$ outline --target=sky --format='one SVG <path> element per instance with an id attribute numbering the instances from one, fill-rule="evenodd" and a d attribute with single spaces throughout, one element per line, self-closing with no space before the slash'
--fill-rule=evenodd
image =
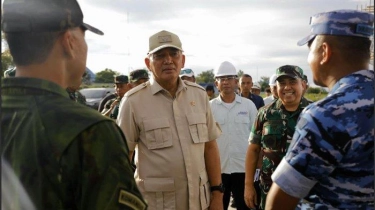
<path id="1" fill-rule="evenodd" d="M 139 68 L 145 68 L 144 59 L 148 50 L 148 40 L 150 36 L 162 30 L 171 31 L 180 37 L 186 58 L 185 67 L 193 69 L 196 75 L 207 70 L 214 69 L 220 62 L 229 61 L 233 63 L 237 69 L 251 75 L 254 81 L 259 81 L 262 76 L 270 77 L 278 67 L 288 64 L 300 66 L 311 82 L 312 80 L 311 71 L 307 62 L 308 46 L 297 47 L 297 41 L 307 36 L 310 30 L 309 24 L 310 16 L 317 13 L 340 9 L 360 9 L 373 4 L 373 0 L 78 0 L 84 14 L 84 21 L 102 30 L 105 35 L 101 36 L 91 33 L 86 33 L 86 39 L 89 47 L 87 65 L 95 73 L 108 68 L 126 75 L 132 70 Z"/>

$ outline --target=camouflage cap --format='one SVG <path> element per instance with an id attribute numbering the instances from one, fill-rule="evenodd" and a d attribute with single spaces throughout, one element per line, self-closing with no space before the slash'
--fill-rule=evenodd
<path id="1" fill-rule="evenodd" d="M 139 80 L 140 79 L 149 79 L 148 71 L 143 69 L 138 69 L 133 71 L 129 73 L 130 80 L 131 82 L 135 82 Z"/>
<path id="2" fill-rule="evenodd" d="M 335 10 L 335 11 L 320 13 L 313 16 L 310 19 L 311 30 L 310 35 L 298 41 L 297 45 L 301 46 L 305 44 L 314 38 L 318 35 L 331 35 L 344 36 L 369 37 L 373 34 L 374 28 L 373 26 L 374 22 L 374 15 L 369 13 L 355 10 Z"/>
<path id="3" fill-rule="evenodd" d="M 129 82 L 128 76 L 124 75 L 118 75 L 120 76 L 115 76 L 114 81 L 115 84 L 124 84 Z"/>
<path id="4" fill-rule="evenodd" d="M 7 33 L 18 32 L 54 32 L 67 30 L 67 29 L 81 26 L 90 31 L 103 36 L 104 33 L 98 29 L 91 26 L 83 22 L 83 14 L 77 0 L 4 0 L 3 4 L 2 23 L 2 30 Z"/>
<path id="5" fill-rule="evenodd" d="M 276 71 L 276 80 L 282 76 L 286 76 L 297 79 L 303 79 L 303 71 L 300 67 L 292 65 L 286 65 L 279 67 Z"/>
<path id="6" fill-rule="evenodd" d="M 163 30 L 153 35 L 149 38 L 149 52 L 146 54 L 151 54 L 164 48 L 170 47 L 178 49 L 182 51 L 183 51 L 182 46 L 182 44 L 178 36 L 175 34 L 168 31 Z"/>

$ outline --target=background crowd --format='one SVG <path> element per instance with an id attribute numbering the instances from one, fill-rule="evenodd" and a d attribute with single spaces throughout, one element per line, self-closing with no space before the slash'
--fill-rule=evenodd
<path id="1" fill-rule="evenodd" d="M 373 33 L 374 15 L 353 10 L 338 10 L 312 15 L 310 24 L 311 33 L 297 43 L 301 46 L 307 44 L 309 51 L 308 62 L 312 71 L 314 84 L 330 89 L 327 97 L 314 103 L 304 97 L 309 84 L 303 70 L 298 66 L 291 64 L 275 67 L 274 75 L 270 75 L 268 96 L 263 99 L 260 95 L 260 85 L 254 82 L 249 74 L 239 75 L 234 63 L 223 61 L 214 69 L 214 83 L 203 87 L 197 84 L 193 69 L 185 67 L 184 47 L 178 35 L 164 29 L 148 37 L 149 48 L 144 59 L 147 69 L 137 69 L 128 74 L 114 77 L 114 93 L 103 98 L 97 110 L 88 108 L 78 90 L 85 72 L 87 53 L 85 33 L 89 31 L 99 35 L 105 34 L 100 30 L 83 22 L 83 14 L 76 0 L 38 0 L 20 1 L 4 0 L 2 29 L 17 68 L 6 72 L 6 78 L 2 79 L 1 129 L 2 183 L 2 209 L 228 209 L 232 198 L 237 209 L 374 209 L 374 72 L 368 69 L 371 42 L 369 38 Z"/>

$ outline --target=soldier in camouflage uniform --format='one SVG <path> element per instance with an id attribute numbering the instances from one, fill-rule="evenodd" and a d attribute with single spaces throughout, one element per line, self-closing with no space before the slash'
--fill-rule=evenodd
<path id="1" fill-rule="evenodd" d="M 122 98 L 128 90 L 130 90 L 132 86 L 129 83 L 129 81 L 128 76 L 124 75 L 118 75 L 120 76 L 115 76 L 114 80 L 116 93 L 117 97 L 112 99 L 108 100 L 104 106 L 104 108 L 101 113 L 105 116 L 109 117 L 112 119 L 117 119 L 118 114 L 119 110 L 119 105 Z"/>
<path id="2" fill-rule="evenodd" d="M 147 70 L 143 69 L 136 69 L 138 70 L 131 71 L 129 75 L 130 83 L 132 87 L 132 88 L 137 86 L 143 83 L 148 81 L 149 80 L 149 76 Z"/>
<path id="3" fill-rule="evenodd" d="M 81 104 L 86 105 L 86 100 L 85 96 L 81 94 L 78 90 L 78 86 L 77 88 L 71 86 L 67 88 L 66 89 L 67 93 L 68 91 L 69 97 L 69 98 Z M 14 66 L 14 68 L 6 70 L 4 73 L 4 77 L 6 78 L 11 77 L 15 77 L 16 72 L 16 68 Z"/>
<path id="4" fill-rule="evenodd" d="M 281 206 L 285 209 L 294 209 L 301 198 L 305 198 L 298 207 L 313 209 L 374 209 L 374 72 L 368 69 L 369 65 L 371 40 L 368 38 L 373 34 L 374 14 L 353 10 L 338 10 L 314 15 L 311 19 L 311 35 L 297 43 L 301 45 L 308 44 L 310 50 L 308 61 L 313 73 L 314 84 L 329 88 L 329 93 L 327 97 L 309 106 L 301 113 L 292 142 L 286 155 L 272 176 L 274 183 L 269 193 L 267 201 L 267 208 L 276 208 Z"/>
<path id="5" fill-rule="evenodd" d="M 2 29 L 4 33 L 17 69 L 16 77 L 3 79 L 1 89 L 2 102 L 1 107 L 1 152 L 2 160 L 6 161 L 25 190 L 36 209 L 40 210 L 81 209 L 143 209 L 147 207 L 136 185 L 128 158 L 129 152 L 124 135 L 116 124 L 96 111 L 85 107 L 69 99 L 66 87 L 79 85 L 86 66 L 87 47 L 84 37 L 85 31 L 89 30 L 98 34 L 104 34 L 99 30 L 83 22 L 83 14 L 76 0 L 30 0 L 24 1 L 4 0 L 2 18 Z M 13 191 L 8 191 L 12 209 L 20 209 L 24 198 L 20 196 L 20 188 Z"/>
<path id="6" fill-rule="evenodd" d="M 302 97 L 305 86 L 303 79 L 303 70 L 297 66 L 286 65 L 280 67 L 276 70 L 277 90 L 279 98 L 270 104 L 259 109 L 258 114 L 249 137 L 250 144 L 248 148 L 246 162 L 246 169 L 245 200 L 250 208 L 254 208 L 257 201 L 257 196 L 261 196 L 261 208 L 265 210 L 265 205 L 266 197 L 272 183 L 271 176 L 285 154 L 292 138 L 298 118 L 301 112 L 309 103 L 307 100 Z M 260 181 L 261 195 L 257 195 L 254 188 L 253 181 L 260 150 L 263 150 L 263 163 L 260 172 Z"/>

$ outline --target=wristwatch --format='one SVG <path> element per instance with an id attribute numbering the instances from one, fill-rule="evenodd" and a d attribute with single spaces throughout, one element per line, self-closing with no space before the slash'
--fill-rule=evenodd
<path id="1" fill-rule="evenodd" d="M 210 189 L 211 192 L 216 191 L 221 191 L 219 192 L 224 193 L 225 189 L 224 185 L 222 184 L 224 183 L 221 183 L 217 186 L 211 186 Z"/>

